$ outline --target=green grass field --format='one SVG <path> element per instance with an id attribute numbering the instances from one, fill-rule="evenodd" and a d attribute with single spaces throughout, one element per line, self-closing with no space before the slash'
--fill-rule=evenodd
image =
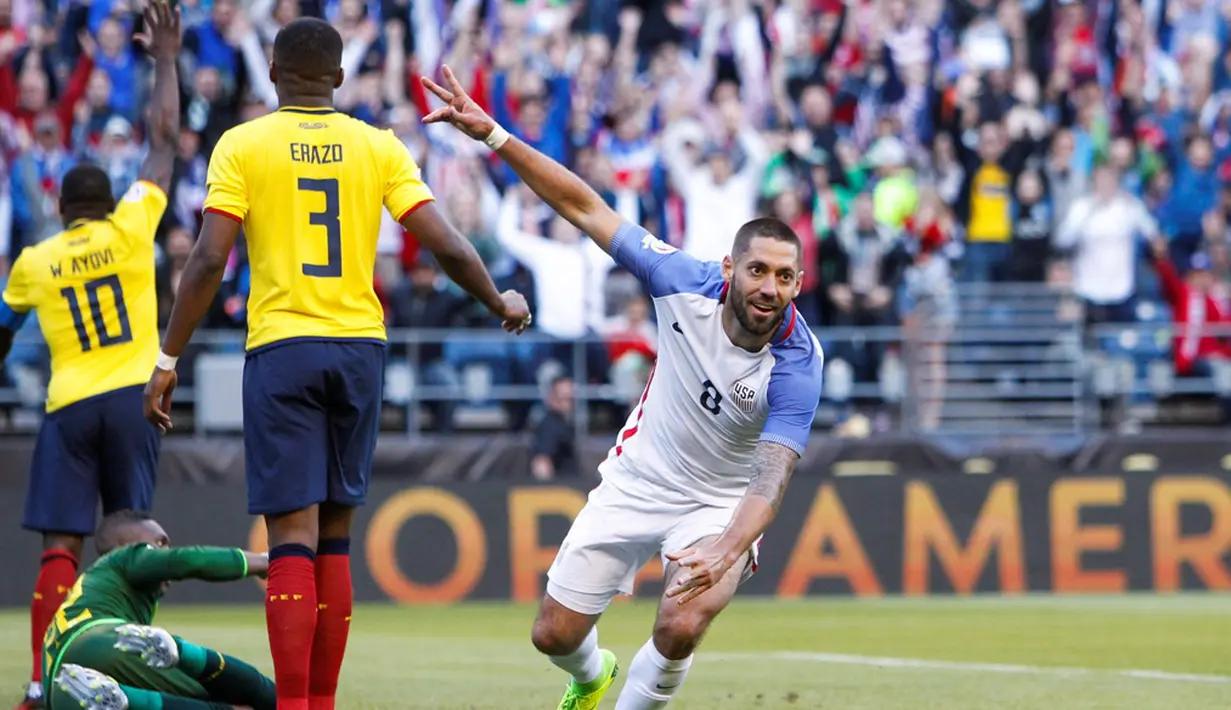
<path id="1" fill-rule="evenodd" d="M 792 708 L 859 710 L 1077 710 L 1081 709 L 1196 710 L 1231 707 L 1231 596 L 1054 597 L 806 601 L 740 600 L 720 618 L 702 648 L 686 684 L 671 707 L 680 710 Z M 527 639 L 532 607 L 471 604 L 452 607 L 403 607 L 368 605 L 356 609 L 342 680 L 340 708 L 553 710 L 564 684 L 563 675 L 535 652 Z M 259 607 L 171 607 L 162 611 L 157 622 L 186 638 L 244 657 L 269 671 L 263 614 Z M 649 631 L 654 606 L 639 602 L 614 605 L 600 626 L 601 644 L 616 651 L 626 668 Z M 0 612 L 0 683 L 15 700 L 28 671 L 26 615 L 18 611 Z M 613 709 L 620 681 L 602 706 Z M 1157 675 L 1124 673 L 1132 670 L 1163 672 Z"/>

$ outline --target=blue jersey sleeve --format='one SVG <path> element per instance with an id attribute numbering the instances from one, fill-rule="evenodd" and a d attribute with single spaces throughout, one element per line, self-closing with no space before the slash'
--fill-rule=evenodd
<path id="1" fill-rule="evenodd" d="M 29 315 L 29 311 L 19 311 L 8 305 L 6 302 L 0 301 L 0 327 L 15 332 L 21 329 Z"/>
<path id="2" fill-rule="evenodd" d="M 809 438 L 822 391 L 823 355 L 809 331 L 796 336 L 795 342 L 774 351 L 775 364 L 771 374 L 767 392 L 769 412 L 759 440 L 787 446 L 798 454 L 802 454 Z"/>
<path id="3" fill-rule="evenodd" d="M 625 222 L 617 231 L 611 242 L 610 254 L 617 264 L 628 270 L 649 289 L 652 297 L 659 297 L 682 293 L 694 293 L 713 297 L 721 289 L 722 277 L 719 264 L 700 261 L 663 242 L 639 226 Z"/>

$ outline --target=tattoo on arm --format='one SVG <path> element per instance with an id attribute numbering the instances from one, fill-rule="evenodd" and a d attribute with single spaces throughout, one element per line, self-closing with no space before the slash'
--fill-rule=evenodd
<path id="1" fill-rule="evenodd" d="M 794 451 L 780 444 L 762 441 L 755 448 L 752 466 L 753 473 L 748 488 L 748 495 L 758 495 L 768 500 L 775 511 L 778 509 L 790 478 L 796 466 L 799 457 Z"/>

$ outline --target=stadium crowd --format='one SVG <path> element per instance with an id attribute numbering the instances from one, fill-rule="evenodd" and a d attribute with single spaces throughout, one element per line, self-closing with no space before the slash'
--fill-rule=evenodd
<path id="1" fill-rule="evenodd" d="M 431 106 L 417 78 L 450 64 L 471 93 L 511 132 L 580 173 L 624 216 L 699 258 L 720 258 L 736 226 L 758 214 L 776 214 L 804 237 L 807 278 L 797 305 L 812 325 L 895 325 L 903 320 L 948 323 L 959 316 L 953 281 L 1070 282 L 1092 323 L 1134 321 L 1139 298 L 1169 302 L 1184 332 L 1173 352 L 1181 375 L 1231 351 L 1199 326 L 1231 320 L 1231 261 L 1227 228 L 1231 207 L 1231 3 L 1211 0 L 359 0 L 181 0 L 186 34 L 182 64 L 183 126 L 170 201 L 158 241 L 164 317 L 199 226 L 210 150 L 226 128 L 277 108 L 266 64 L 276 29 L 301 14 L 327 17 L 344 35 L 346 82 L 336 96 L 340 110 L 395 132 L 411 149 L 450 220 L 471 239 L 501 284 L 531 294 L 536 326 L 550 341 L 494 353 L 491 344 L 456 339 L 421 351 L 422 377 L 435 384 L 455 384 L 459 363 L 488 358 L 499 381 L 530 381 L 548 359 L 569 363 L 569 342 L 593 336 L 585 358 L 590 379 L 637 380 L 654 357 L 656 332 L 650 307 L 634 282 L 570 225 L 556 217 L 481 146 L 446 128 L 418 123 Z M 0 253 L 7 259 L 59 230 L 56 188 L 67 167 L 85 159 L 105 167 L 119 196 L 136 177 L 149 70 L 138 44 L 140 0 L 0 0 Z M 381 235 L 377 282 L 392 327 L 461 329 L 493 326 L 419 251 L 414 238 L 389 218 Z M 240 243 L 208 326 L 241 330 L 245 325 L 246 259 Z M 37 362 L 39 349 L 28 347 L 12 357 Z"/>

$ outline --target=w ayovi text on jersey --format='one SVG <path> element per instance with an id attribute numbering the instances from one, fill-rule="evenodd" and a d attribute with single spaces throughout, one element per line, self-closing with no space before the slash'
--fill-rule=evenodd
<path id="1" fill-rule="evenodd" d="M 104 267 L 114 265 L 116 260 L 111 248 L 107 247 L 102 249 L 88 252 L 84 255 L 71 257 L 67 262 L 71 275 L 82 275 L 97 271 Z M 49 265 L 52 278 L 62 278 L 66 261 L 58 261 Z"/>

